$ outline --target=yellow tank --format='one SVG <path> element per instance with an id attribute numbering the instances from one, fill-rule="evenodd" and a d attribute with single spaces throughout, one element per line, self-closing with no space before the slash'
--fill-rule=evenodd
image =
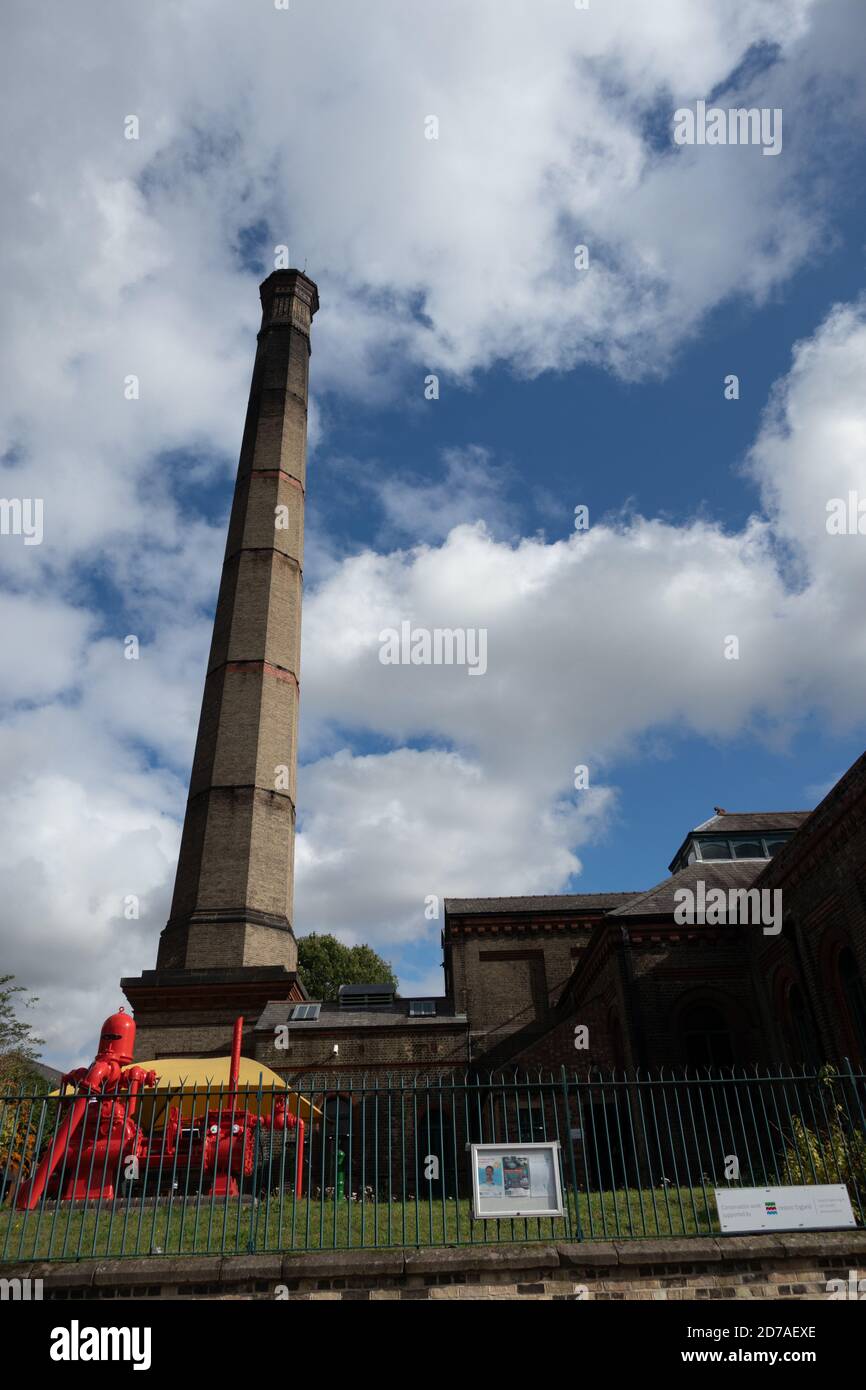
<path id="1" fill-rule="evenodd" d="M 230 1114 L 233 1102 L 235 1109 L 270 1115 L 275 1096 L 286 1095 L 287 1110 L 307 1122 L 322 1115 L 320 1109 L 295 1091 L 273 1071 L 262 1063 L 242 1056 L 239 1064 L 237 1096 L 228 1093 L 231 1056 L 211 1058 L 161 1058 L 157 1060 L 141 1060 L 135 1064 L 143 1070 L 156 1072 L 158 1079 L 157 1088 L 141 1090 L 135 1118 L 146 1135 L 152 1125 L 158 1130 L 163 1124 L 166 1105 L 181 1105 L 181 1115 L 186 1118 L 222 1107 L 225 1113 Z M 182 1104 L 179 1095 L 181 1090 L 183 1094 Z"/>

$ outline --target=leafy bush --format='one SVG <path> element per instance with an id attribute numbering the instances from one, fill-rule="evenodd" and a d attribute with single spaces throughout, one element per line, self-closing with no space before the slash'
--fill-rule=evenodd
<path id="1" fill-rule="evenodd" d="M 845 1107 L 835 1099 L 834 1086 L 838 1081 L 836 1069 L 829 1064 L 820 1072 L 820 1082 L 826 1089 L 823 1108 L 827 1115 L 827 1123 L 812 1128 L 799 1116 L 792 1116 L 790 1140 L 784 1149 L 784 1162 L 791 1181 L 805 1185 L 843 1183 L 866 1194 L 866 1133 L 850 1123 Z"/>

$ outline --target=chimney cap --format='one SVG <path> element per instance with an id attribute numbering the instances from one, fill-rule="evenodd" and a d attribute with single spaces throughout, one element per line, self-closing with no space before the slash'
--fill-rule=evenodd
<path id="1" fill-rule="evenodd" d="M 318 290 L 316 283 L 303 272 L 297 269 L 282 269 L 271 272 L 259 286 L 263 312 L 267 315 L 277 294 L 290 294 L 307 304 L 311 319 L 319 308 Z"/>

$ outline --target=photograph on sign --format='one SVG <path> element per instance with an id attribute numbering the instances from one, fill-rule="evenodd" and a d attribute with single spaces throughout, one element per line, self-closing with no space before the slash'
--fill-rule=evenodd
<path id="1" fill-rule="evenodd" d="M 721 1232 L 726 1233 L 742 1233 L 772 1230 L 800 1230 L 841 1229 L 854 1227 L 856 1223 L 847 1189 L 843 1184 L 829 1185 L 805 1185 L 758 1188 L 715 1188 L 715 1194 Z"/>
<path id="2" fill-rule="evenodd" d="M 544 1142 L 493 1144 L 475 1144 L 471 1146 L 473 1193 L 473 1214 L 475 1219 L 494 1219 L 523 1216 L 561 1216 L 563 1211 L 559 1163 L 559 1143 L 554 1141 Z"/>

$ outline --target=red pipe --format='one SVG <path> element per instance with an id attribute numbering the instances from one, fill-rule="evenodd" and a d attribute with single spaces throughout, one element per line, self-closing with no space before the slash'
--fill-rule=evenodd
<path id="1" fill-rule="evenodd" d="M 16 1204 L 19 1209 L 34 1210 L 54 1169 L 64 1156 L 72 1138 L 79 1126 L 87 1106 L 89 1098 L 85 1096 L 77 1100 L 73 1106 L 70 1115 L 61 1127 L 52 1146 L 42 1159 L 32 1180 L 24 1185 L 19 1193 Z"/>
<path id="2" fill-rule="evenodd" d="M 244 1020 L 242 1016 L 236 1019 L 234 1024 L 232 1046 L 229 1083 L 230 1091 L 237 1090 L 241 1053 L 243 1024 Z"/>

